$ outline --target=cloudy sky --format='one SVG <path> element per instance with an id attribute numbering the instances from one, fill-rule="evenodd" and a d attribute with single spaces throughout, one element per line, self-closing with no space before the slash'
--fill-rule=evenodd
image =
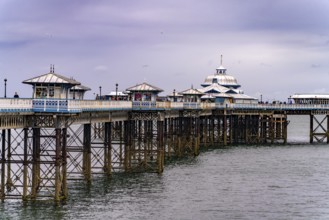
<path id="1" fill-rule="evenodd" d="M 220 55 L 223 54 L 223 64 L 228 70 L 228 74 L 236 77 L 245 94 L 271 101 L 275 99 L 285 101 L 291 95 L 297 93 L 329 93 L 329 0 L 168 0 L 0 0 L 0 97 L 4 92 L 3 78 L 8 78 L 7 95 L 12 96 L 16 90 L 22 97 L 31 97 L 32 87 L 21 81 L 49 72 L 50 64 L 55 64 L 55 72 L 75 79 L 92 89 L 86 97 L 93 98 L 101 86 L 103 95 L 115 89 L 115 84 L 119 83 L 119 91 L 144 81 L 164 89 L 163 95 L 169 94 L 175 89 L 181 91 L 191 87 L 198 88 L 207 75 L 214 74 L 216 69 L 220 64 Z"/>

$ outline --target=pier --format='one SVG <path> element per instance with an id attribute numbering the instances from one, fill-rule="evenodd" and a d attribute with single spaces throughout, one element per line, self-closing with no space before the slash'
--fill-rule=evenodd
<path id="1" fill-rule="evenodd" d="M 49 73 L 23 82 L 33 86 L 33 98 L 0 98 L 1 159 L 0 195 L 1 201 L 12 199 L 20 199 L 24 201 L 39 200 L 53 200 L 58 203 L 69 196 L 68 187 L 70 182 L 79 180 L 91 184 L 95 175 L 110 175 L 117 172 L 149 172 L 160 173 L 164 171 L 166 162 L 178 158 L 197 156 L 202 149 L 242 144 L 250 145 L 273 144 L 287 144 L 288 115 L 308 115 L 310 119 L 310 143 L 319 142 L 329 143 L 329 104 L 313 103 L 266 104 L 242 94 L 234 78 L 229 78 L 230 85 L 215 84 L 226 74 L 226 69 L 221 66 L 213 77 L 207 78 L 201 90 L 191 88 L 179 93 L 175 92 L 166 99 L 160 99 L 158 95 L 162 90 L 145 82 L 129 88 L 126 96 L 118 93 L 109 98 L 100 95 L 97 100 L 85 100 L 82 95 L 90 88 L 80 85 L 77 81 L 55 74 L 53 65 Z M 217 90 L 217 96 L 206 92 Z"/>
<path id="2" fill-rule="evenodd" d="M 91 183 L 93 175 L 101 174 L 110 175 L 114 172 L 163 172 L 165 161 L 178 157 L 197 156 L 201 148 L 227 146 L 237 144 L 264 144 L 287 143 L 287 115 L 299 114 L 310 115 L 310 142 L 328 142 L 328 117 L 329 105 L 285 104 L 236 104 L 196 103 L 157 101 L 140 101 L 77 100 L 17 99 L 0 99 L 1 107 L 0 121 L 1 131 L 1 182 L 0 197 L 2 201 L 9 199 L 19 199 L 28 200 L 49 198 L 58 201 L 65 199 L 68 195 L 67 186 L 71 180 L 84 180 Z"/>

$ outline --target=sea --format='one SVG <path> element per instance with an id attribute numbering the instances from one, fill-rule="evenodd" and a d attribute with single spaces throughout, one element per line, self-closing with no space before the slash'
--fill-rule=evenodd
<path id="1" fill-rule="evenodd" d="M 51 202 L 38 202 L 6 201 L 0 204 L 0 219 L 123 219 L 187 220 L 236 219 L 261 219 L 304 220 L 329 219 L 329 144 L 309 144 L 309 117 L 303 116 L 289 116 L 288 135 L 288 144 L 284 145 L 279 144 L 259 146 L 231 146 L 219 148 L 212 148 L 201 152 L 199 156 L 176 160 L 166 164 L 163 174 L 140 173 L 136 174 L 114 174 L 110 177 L 97 175 L 89 185 L 82 181 L 69 182 L 69 199 L 64 203 L 57 205 Z"/>

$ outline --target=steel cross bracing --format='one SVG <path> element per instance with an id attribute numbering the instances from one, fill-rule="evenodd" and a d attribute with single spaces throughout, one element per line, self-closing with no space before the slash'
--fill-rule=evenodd
<path id="1" fill-rule="evenodd" d="M 53 198 L 56 200 L 60 200 L 61 198 L 66 196 L 65 184 L 65 176 L 63 166 L 65 166 L 65 160 L 62 154 L 61 146 L 64 141 L 65 134 L 63 134 L 61 129 L 50 129 L 46 128 L 42 129 L 38 128 L 30 129 L 26 128 L 22 129 L 2 130 L 1 185 L 1 198 L 2 200 L 10 198 L 21 198 L 25 200 L 40 198 Z"/>
<path id="2" fill-rule="evenodd" d="M 329 142 L 329 118 L 328 120 L 329 115 L 317 115 L 311 114 L 310 117 L 310 143 L 314 143 L 314 139 L 318 142 L 322 143 L 326 141 L 328 144 Z"/>

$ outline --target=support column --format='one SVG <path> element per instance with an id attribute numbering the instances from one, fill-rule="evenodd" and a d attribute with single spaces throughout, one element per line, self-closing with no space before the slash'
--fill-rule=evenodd
<path id="1" fill-rule="evenodd" d="M 191 138 L 194 138 L 194 156 L 198 156 L 199 155 L 200 145 L 200 117 L 196 117 L 195 119 L 194 117 L 194 137 Z"/>
<path id="2" fill-rule="evenodd" d="M 13 187 L 13 183 L 11 177 L 11 159 L 12 155 L 11 144 L 11 130 L 9 129 L 7 129 L 7 173 L 6 190 L 9 192 L 11 192 Z"/>
<path id="3" fill-rule="evenodd" d="M 129 162 L 130 154 L 129 149 L 131 145 L 131 137 L 132 133 L 131 128 L 131 122 L 129 119 L 128 121 L 124 121 L 124 139 L 125 143 L 124 148 L 125 155 L 124 160 L 124 168 L 125 172 L 128 172 L 130 170 L 130 166 Z"/>
<path id="4" fill-rule="evenodd" d="M 275 121 L 273 113 L 270 117 L 270 123 L 269 130 L 270 128 L 269 133 L 270 131 L 271 144 L 275 143 L 274 142 L 275 136 Z"/>
<path id="5" fill-rule="evenodd" d="M 5 160 L 6 144 L 5 146 L 6 138 L 6 130 L 3 129 L 2 132 L 2 143 L 1 160 L 1 192 L 1 201 L 3 202 L 5 198 Z"/>
<path id="6" fill-rule="evenodd" d="M 227 136 L 228 130 L 227 119 L 226 110 L 224 111 L 223 120 L 223 145 L 226 146 L 227 146 Z"/>
<path id="7" fill-rule="evenodd" d="M 167 119 L 166 119 L 168 123 L 167 124 L 168 128 L 167 141 L 167 151 L 166 158 L 171 159 L 171 155 L 174 144 L 174 120 L 173 118 L 169 118 Z"/>
<path id="8" fill-rule="evenodd" d="M 40 181 L 40 128 L 33 128 L 33 137 L 32 156 L 32 181 L 31 198 L 34 199 L 36 198 L 39 187 Z"/>
<path id="9" fill-rule="evenodd" d="M 209 130 L 210 142 L 210 146 L 212 146 L 213 148 L 214 144 L 215 140 L 214 141 L 215 137 L 215 118 L 216 117 L 212 116 L 207 117 L 209 118 L 210 129 Z"/>
<path id="10" fill-rule="evenodd" d="M 314 115 L 312 114 L 310 114 L 310 143 L 313 143 L 313 121 Z"/>
<path id="11" fill-rule="evenodd" d="M 103 168 L 105 173 L 109 175 L 111 175 L 112 171 L 112 139 L 111 141 L 112 122 L 106 122 L 105 124 L 104 147 L 104 166 Z"/>
<path id="12" fill-rule="evenodd" d="M 119 140 L 120 140 L 119 147 L 120 157 L 119 155 L 120 161 L 120 168 L 123 164 L 124 166 L 124 152 L 125 154 L 124 147 L 124 125 L 122 121 L 120 121 L 119 124 L 120 129 L 119 132 L 119 137 L 120 135 Z"/>
<path id="13" fill-rule="evenodd" d="M 182 157 L 182 153 L 183 139 L 183 118 L 181 115 L 178 120 L 178 126 L 177 130 L 178 136 L 177 134 L 178 140 L 178 142 L 176 151 L 177 153 L 175 154 L 179 157 Z"/>
<path id="14" fill-rule="evenodd" d="M 283 124 L 283 140 L 285 145 L 287 142 L 287 138 L 288 134 L 287 130 L 289 129 L 287 129 L 288 125 L 287 115 L 285 113 L 285 116 Z"/>
<path id="15" fill-rule="evenodd" d="M 27 192 L 28 194 L 28 128 L 24 128 L 24 144 L 23 167 L 23 195 L 22 197 L 23 201 L 27 201 L 28 199 Z"/>
<path id="16" fill-rule="evenodd" d="M 91 124 L 85 124 L 84 127 L 83 147 L 83 171 L 85 178 L 87 182 L 91 182 Z"/>
<path id="17" fill-rule="evenodd" d="M 158 120 L 157 123 L 157 161 L 158 167 L 157 171 L 158 173 L 162 173 L 164 169 L 164 126 L 164 122 L 160 120 Z"/>
<path id="18" fill-rule="evenodd" d="M 326 134 L 327 144 L 329 144 L 329 116 L 327 113 L 326 117 L 327 123 L 327 129 Z"/>
<path id="19" fill-rule="evenodd" d="M 62 193 L 63 199 L 67 199 L 68 194 L 67 185 L 67 128 L 63 128 L 62 131 Z"/>
<path id="20" fill-rule="evenodd" d="M 56 128 L 55 131 L 55 136 L 56 141 L 55 146 L 55 194 L 54 196 L 55 202 L 59 202 L 60 200 L 61 186 L 62 188 L 61 181 L 61 174 L 60 170 L 61 166 L 61 144 L 61 130 L 60 128 Z"/>

